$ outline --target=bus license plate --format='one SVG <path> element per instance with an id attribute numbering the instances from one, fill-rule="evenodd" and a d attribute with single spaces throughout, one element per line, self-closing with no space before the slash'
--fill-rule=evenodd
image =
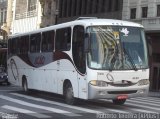
<path id="1" fill-rule="evenodd" d="M 128 97 L 128 95 L 120 95 L 116 98 L 119 99 L 127 99 Z"/>

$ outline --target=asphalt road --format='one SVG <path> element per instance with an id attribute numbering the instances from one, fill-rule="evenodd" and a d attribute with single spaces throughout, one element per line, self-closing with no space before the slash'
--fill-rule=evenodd
<path id="1" fill-rule="evenodd" d="M 13 86 L 10 86 L 0 85 L 0 119 L 54 119 L 119 119 L 156 119 L 160 118 L 160 98 L 154 97 L 141 97 L 130 99 L 128 99 L 126 103 L 122 106 L 118 105 L 114 105 L 111 100 L 103 100 L 87 101 L 79 100 L 79 102 L 77 105 L 73 106 L 65 104 L 65 103 L 62 96 L 57 95 L 49 93 L 35 91 L 31 91 L 27 94 L 23 92 L 21 88 Z"/>

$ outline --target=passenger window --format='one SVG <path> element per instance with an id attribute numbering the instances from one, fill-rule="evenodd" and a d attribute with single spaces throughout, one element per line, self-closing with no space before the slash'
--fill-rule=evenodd
<path id="1" fill-rule="evenodd" d="M 56 50 L 65 51 L 69 51 L 71 47 L 71 29 L 69 26 L 68 28 L 64 28 L 56 30 Z"/>
<path id="2" fill-rule="evenodd" d="M 13 38 L 11 41 L 11 48 L 12 46 L 11 50 L 12 54 L 16 54 L 17 50 L 16 51 L 17 47 L 17 42 L 16 38 Z"/>
<path id="3" fill-rule="evenodd" d="M 17 37 L 17 49 L 16 54 L 21 54 L 22 44 L 22 42 L 21 37 Z"/>
<path id="4" fill-rule="evenodd" d="M 43 32 L 42 35 L 42 40 L 41 51 L 44 52 L 49 52 L 53 51 L 54 47 L 54 33 L 55 35 L 54 31 L 46 31 L 48 32 Z"/>
<path id="5" fill-rule="evenodd" d="M 11 40 L 13 39 L 8 39 L 8 54 L 11 55 Z"/>
<path id="6" fill-rule="evenodd" d="M 32 34 L 30 37 L 30 52 L 35 53 L 36 52 L 40 52 L 40 45 L 41 37 L 41 33 L 36 33 L 38 34 Z"/>
<path id="7" fill-rule="evenodd" d="M 26 36 L 22 36 L 21 39 L 22 42 L 21 47 L 21 54 L 27 54 L 29 49 L 29 36 L 28 35 Z"/>

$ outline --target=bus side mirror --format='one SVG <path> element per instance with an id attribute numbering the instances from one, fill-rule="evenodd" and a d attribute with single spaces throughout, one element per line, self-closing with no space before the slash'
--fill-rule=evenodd
<path id="1" fill-rule="evenodd" d="M 89 34 L 87 32 L 85 35 L 84 48 L 85 53 L 88 53 L 90 49 L 89 40 Z"/>

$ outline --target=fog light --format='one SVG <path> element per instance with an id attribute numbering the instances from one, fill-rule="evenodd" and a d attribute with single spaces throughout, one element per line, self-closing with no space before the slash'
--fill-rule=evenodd
<path id="1" fill-rule="evenodd" d="M 99 95 L 105 95 L 105 91 L 99 91 Z"/>
<path id="2" fill-rule="evenodd" d="M 138 90 L 138 93 L 143 94 L 144 92 L 144 90 Z"/>

